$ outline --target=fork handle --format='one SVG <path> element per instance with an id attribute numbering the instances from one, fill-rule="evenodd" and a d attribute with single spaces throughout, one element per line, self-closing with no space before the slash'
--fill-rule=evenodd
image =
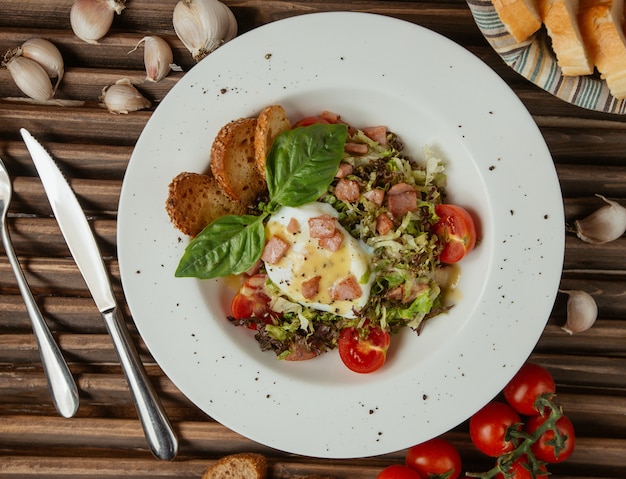
<path id="1" fill-rule="evenodd" d="M 75 414 L 79 405 L 79 394 L 73 377 L 34 299 L 11 243 L 5 222 L 2 226 L 2 239 L 6 254 L 16 277 L 19 288 L 32 324 L 33 330 L 37 343 L 44 371 L 55 407 L 62 416 L 68 418 Z"/>

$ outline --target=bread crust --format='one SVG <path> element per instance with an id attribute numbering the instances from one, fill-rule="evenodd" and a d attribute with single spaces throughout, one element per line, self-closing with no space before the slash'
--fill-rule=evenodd
<path id="1" fill-rule="evenodd" d="M 580 6 L 579 21 L 581 32 L 588 44 L 589 53 L 602 78 L 606 80 L 608 86 L 613 96 L 619 99 L 626 98 L 626 40 L 622 25 L 624 18 L 624 0 L 583 0 Z"/>
<path id="2" fill-rule="evenodd" d="M 276 137 L 285 131 L 291 129 L 291 123 L 283 107 L 279 105 L 270 105 L 262 110 L 257 119 L 255 130 L 254 144 L 256 165 L 263 178 L 265 178 L 265 161 L 271 147 Z"/>
<path id="3" fill-rule="evenodd" d="M 526 40 L 541 28 L 542 23 L 537 6 L 536 0 L 492 0 L 493 5 L 501 20 L 511 35 L 520 43 Z"/>
<path id="4" fill-rule="evenodd" d="M 241 118 L 232 121 L 222 127 L 218 133 L 212 145 L 210 166 L 213 174 L 223 191 L 234 201 L 239 201 L 247 205 L 253 204 L 266 190 L 266 183 L 256 166 L 255 155 L 254 138 L 257 118 Z"/>
<path id="5" fill-rule="evenodd" d="M 236 453 L 221 458 L 204 472 L 202 479 L 267 479 L 267 460 L 263 455 L 255 453 Z"/>
<path id="6" fill-rule="evenodd" d="M 236 215 L 245 214 L 246 206 L 242 203 L 233 201 L 223 193 L 214 176 L 189 172 L 181 172 L 170 182 L 168 189 L 168 196 L 166 200 L 166 210 L 171 221 L 175 227 L 183 233 L 192 237 L 200 233 L 204 228 L 218 217 L 230 214 Z"/>

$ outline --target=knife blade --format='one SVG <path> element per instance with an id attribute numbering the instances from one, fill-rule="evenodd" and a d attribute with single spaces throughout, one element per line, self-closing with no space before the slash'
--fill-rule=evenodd
<path id="1" fill-rule="evenodd" d="M 49 153 L 27 130 L 22 128 L 20 132 L 29 151 L 48 197 L 52 210 L 72 255 L 93 297 L 94 301 L 104 320 L 117 352 L 134 400 L 137 411 L 148 443 L 153 454 L 160 459 L 171 460 L 177 455 L 178 441 L 144 369 L 112 289 L 110 280 L 93 233 L 82 208 L 69 183 Z"/>

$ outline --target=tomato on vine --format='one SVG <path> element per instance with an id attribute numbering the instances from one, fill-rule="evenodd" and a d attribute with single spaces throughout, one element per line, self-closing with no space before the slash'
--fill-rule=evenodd
<path id="1" fill-rule="evenodd" d="M 476 448 L 483 453 L 492 457 L 498 457 L 515 449 L 516 443 L 508 435 L 509 428 L 514 426 L 521 431 L 521 419 L 517 412 L 510 406 L 504 402 L 492 401 L 485 406 L 471 417 L 469 425 L 471 439 Z"/>
<path id="2" fill-rule="evenodd" d="M 389 466 L 384 469 L 378 474 L 376 479 L 424 479 L 416 471 L 404 465 L 397 464 Z"/>
<path id="3" fill-rule="evenodd" d="M 543 433 L 531 447 L 532 452 L 538 460 L 550 463 L 559 463 L 564 461 L 570 457 L 575 447 L 575 432 L 574 427 L 570 419 L 566 416 L 562 415 L 555 421 L 555 427 L 558 432 L 560 437 L 556 437 L 554 429 L 550 428 Z M 550 417 L 547 416 L 535 416 L 528 419 L 525 429 L 530 435 L 539 429 Z"/>
<path id="4" fill-rule="evenodd" d="M 527 456 L 522 456 L 515 461 L 514 461 L 506 475 L 501 472 L 495 475 L 495 479 L 548 479 L 548 474 L 545 466 L 541 465 L 540 464 L 538 472 L 533 475 L 530 469 Z"/>
<path id="5" fill-rule="evenodd" d="M 420 444 L 413 446 L 408 450 L 405 461 L 407 466 L 417 471 L 422 477 L 427 478 L 435 477 L 443 479 L 457 479 L 461 473 L 461 467 L 462 467 L 460 454 L 452 444 L 443 438 L 435 438 Z"/>
<path id="6" fill-rule="evenodd" d="M 540 415 L 540 411 L 536 408 L 535 403 L 538 397 L 546 395 L 550 396 L 554 394 L 556 389 L 554 379 L 548 370 L 538 364 L 530 363 L 525 363 L 522 367 L 504 389 L 503 393 L 506 400 L 519 414 L 530 416 Z"/>

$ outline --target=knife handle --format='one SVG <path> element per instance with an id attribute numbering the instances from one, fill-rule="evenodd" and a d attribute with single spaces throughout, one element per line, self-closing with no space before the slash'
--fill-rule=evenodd
<path id="1" fill-rule="evenodd" d="M 146 438 L 152 452 L 158 459 L 171 460 L 176 456 L 178 447 L 178 440 L 167 418 L 144 369 L 123 317 L 117 306 L 109 311 L 101 313 L 105 321 L 117 352 L 134 400 L 138 415 L 143 427 Z"/>

